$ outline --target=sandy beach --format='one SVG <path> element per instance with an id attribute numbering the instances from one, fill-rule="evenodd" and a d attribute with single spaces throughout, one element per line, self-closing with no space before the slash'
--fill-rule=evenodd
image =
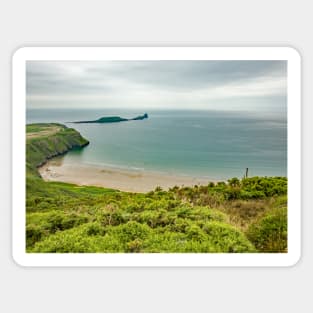
<path id="1" fill-rule="evenodd" d="M 132 192 L 149 192 L 159 186 L 165 189 L 176 186 L 184 186 L 207 185 L 210 180 L 200 178 L 185 176 L 177 176 L 154 172 L 138 170 L 133 170 L 104 167 L 95 165 L 71 164 L 63 162 L 62 158 L 56 158 L 49 161 L 39 169 L 40 174 L 45 181 L 58 181 L 77 184 L 78 185 L 89 185 L 109 188 Z"/>

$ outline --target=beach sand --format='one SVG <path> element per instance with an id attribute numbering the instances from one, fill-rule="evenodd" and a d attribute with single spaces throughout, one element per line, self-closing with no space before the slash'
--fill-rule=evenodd
<path id="1" fill-rule="evenodd" d="M 214 181 L 208 179 L 185 176 L 177 176 L 154 172 L 138 170 L 118 169 L 94 165 L 74 164 L 64 163 L 62 158 L 54 158 L 41 167 L 39 169 L 40 174 L 45 181 L 58 181 L 77 184 L 78 185 L 84 185 L 104 187 L 123 191 L 144 193 L 153 190 L 159 186 L 166 191 L 169 187 L 180 186 L 207 185 L 209 181 Z"/>

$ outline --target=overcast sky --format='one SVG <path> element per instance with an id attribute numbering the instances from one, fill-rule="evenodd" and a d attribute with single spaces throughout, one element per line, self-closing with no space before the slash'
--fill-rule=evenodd
<path id="1" fill-rule="evenodd" d="M 92 107 L 107 108 L 145 108 L 177 109 L 266 110 L 277 110 L 286 109 L 287 63 L 283 61 L 100 61 L 28 61 L 26 66 L 27 76 L 27 108 L 88 108 Z"/>

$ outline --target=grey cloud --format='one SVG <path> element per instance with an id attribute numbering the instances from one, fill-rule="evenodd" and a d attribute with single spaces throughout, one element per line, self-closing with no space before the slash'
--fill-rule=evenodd
<path id="1" fill-rule="evenodd" d="M 123 62 L 111 62 L 116 65 L 110 69 L 103 69 L 100 67 L 91 67 L 88 71 L 92 77 L 98 77 L 110 75 L 117 76 L 124 79 L 145 85 L 160 86 L 168 89 L 187 88 L 201 88 L 204 86 L 216 86 L 222 84 L 232 83 L 234 80 L 239 81 L 249 80 L 260 77 L 278 77 L 286 75 L 286 61 L 140 61 L 142 62 L 127 61 Z"/>
<path id="2" fill-rule="evenodd" d="M 150 106 L 166 105 L 166 103 L 178 107 L 183 104 L 203 107 L 210 106 L 214 97 L 214 104 L 219 102 L 224 106 L 232 106 L 232 97 L 237 97 L 236 104 L 242 98 L 251 99 L 251 106 L 256 105 L 272 105 L 285 103 L 286 93 L 287 65 L 286 61 L 257 61 L 87 61 L 28 61 L 26 68 L 27 77 L 26 82 L 27 99 L 30 106 L 60 105 L 64 103 L 69 106 L 74 106 L 79 103 L 79 97 L 84 97 L 83 102 L 90 98 L 90 103 L 97 105 L 115 105 L 120 102 L 125 106 L 134 104 Z"/>
<path id="3" fill-rule="evenodd" d="M 67 68 L 58 66 L 58 62 L 46 62 L 34 61 L 32 62 L 27 62 L 26 73 L 26 89 L 27 95 L 38 95 L 73 94 L 92 93 L 101 91 L 102 92 L 107 92 L 112 89 L 107 85 L 98 86 L 97 78 L 89 75 L 74 75 L 67 72 Z M 76 62 L 75 64 L 70 64 L 78 68 L 79 70 L 80 64 Z M 71 62 L 67 62 L 69 65 Z"/>

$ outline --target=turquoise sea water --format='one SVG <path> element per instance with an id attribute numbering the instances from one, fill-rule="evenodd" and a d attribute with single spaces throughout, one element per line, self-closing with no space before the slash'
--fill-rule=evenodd
<path id="1" fill-rule="evenodd" d="M 64 158 L 64 162 L 71 162 L 102 165 L 113 167 L 156 171 L 173 174 L 196 176 L 214 179 L 227 179 L 235 176 L 242 177 L 247 166 L 249 169 L 249 176 L 287 176 L 287 122 L 286 113 L 281 113 L 206 111 L 147 111 L 149 118 L 141 121 L 135 121 L 107 124 L 72 124 L 67 122 L 71 121 L 99 119 L 99 117 L 116 115 L 128 118 L 145 113 L 144 111 L 86 109 L 82 110 L 54 109 L 27 109 L 27 123 L 42 122 L 59 122 L 76 129 L 90 141 L 90 145 L 83 150 L 69 152 Z"/>

